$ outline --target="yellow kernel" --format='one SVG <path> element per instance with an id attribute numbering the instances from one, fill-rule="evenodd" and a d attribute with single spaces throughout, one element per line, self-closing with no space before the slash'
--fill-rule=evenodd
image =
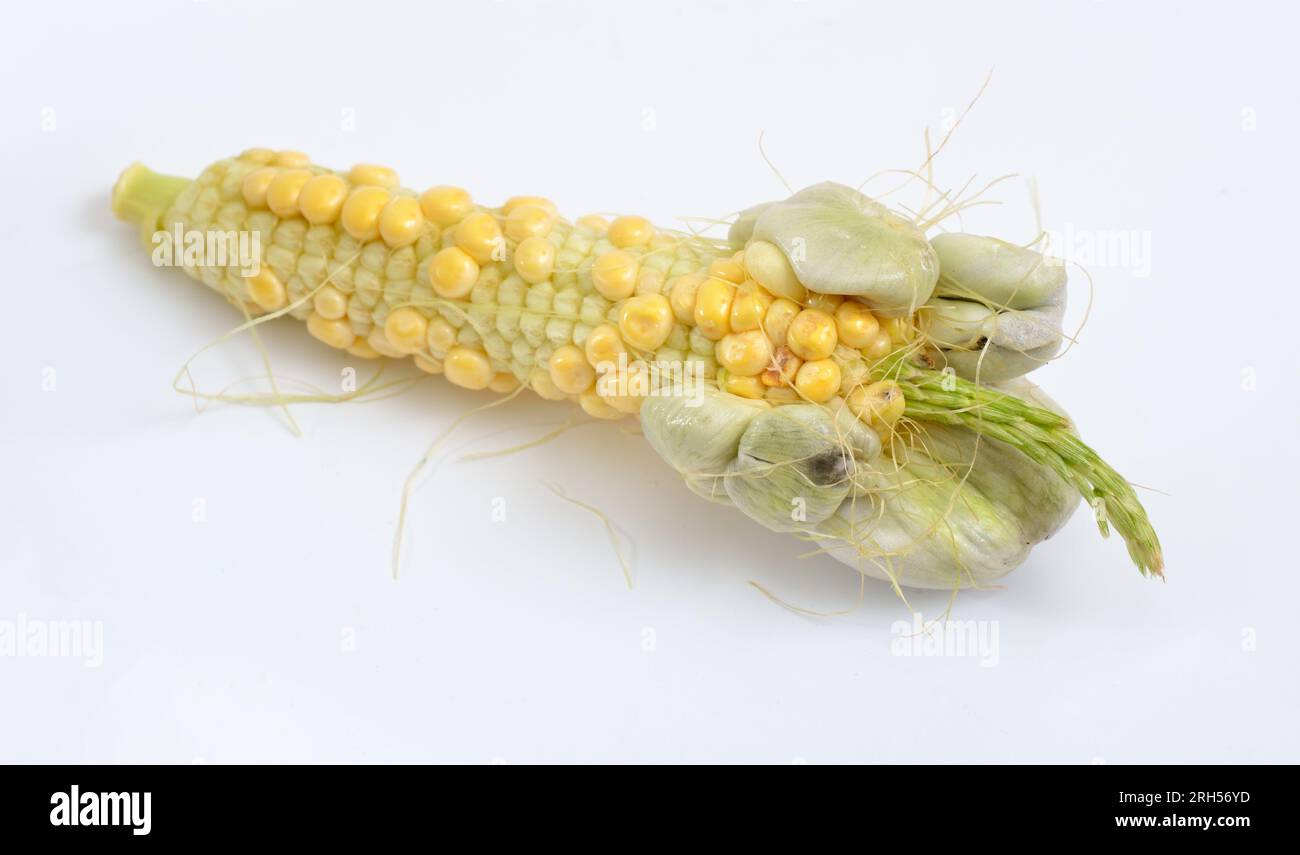
<path id="1" fill-rule="evenodd" d="M 806 309 L 799 312 L 790 323 L 787 333 L 787 344 L 796 355 L 805 360 L 820 360 L 830 356 L 837 343 L 837 334 L 834 318 L 825 312 L 817 309 Z"/>
<path id="2" fill-rule="evenodd" d="M 428 320 L 417 308 L 406 306 L 392 311 L 388 316 L 384 325 L 385 336 L 396 349 L 404 353 L 412 353 L 424 349 L 428 326 Z"/>
<path id="3" fill-rule="evenodd" d="M 761 376 L 763 384 L 770 387 L 780 387 L 789 386 L 793 381 L 803 361 L 793 353 L 788 346 L 781 345 L 775 349 L 771 362 Z"/>
<path id="4" fill-rule="evenodd" d="M 334 320 L 342 318 L 347 314 L 348 306 L 348 297 L 331 284 L 325 284 L 314 294 L 313 303 L 316 313 L 327 319 Z"/>
<path id="5" fill-rule="evenodd" d="M 862 303 L 850 300 L 843 303 L 835 310 L 835 318 L 840 342 L 849 347 L 856 349 L 862 348 L 871 343 L 880 327 L 878 321 L 872 312 Z"/>
<path id="6" fill-rule="evenodd" d="M 412 357 L 414 364 L 421 370 L 433 375 L 439 375 L 444 373 L 444 365 L 441 359 L 432 357 L 427 357 L 421 353 L 415 353 Z"/>
<path id="7" fill-rule="evenodd" d="M 443 361 L 443 369 L 448 380 L 455 385 L 472 390 L 481 390 L 487 388 L 495 378 L 496 374 L 487 355 L 482 351 L 461 346 L 457 346 L 449 350 Z"/>
<path id="8" fill-rule="evenodd" d="M 624 339 L 631 347 L 648 351 L 656 350 L 665 342 L 672 330 L 674 319 L 673 313 L 668 299 L 660 294 L 646 294 L 630 298 L 624 303 L 619 316 L 619 329 Z"/>
<path id="9" fill-rule="evenodd" d="M 480 271 L 479 264 L 465 251 L 456 247 L 448 247 L 435 254 L 429 264 L 429 273 L 430 283 L 437 294 L 448 299 L 461 299 L 469 294 L 478 278 Z"/>
<path id="10" fill-rule="evenodd" d="M 787 344 L 788 330 L 793 320 L 802 310 L 798 304 L 786 298 L 777 298 L 770 306 L 764 318 L 763 328 L 775 346 L 779 347 Z"/>
<path id="11" fill-rule="evenodd" d="M 526 385 L 540 397 L 547 400 L 564 400 L 568 397 L 555 386 L 547 369 L 539 366 L 532 369 Z"/>
<path id="12" fill-rule="evenodd" d="M 519 386 L 519 382 L 513 373 L 506 372 L 498 372 L 489 384 L 488 389 L 494 392 L 501 393 L 508 393 L 513 391 Z"/>
<path id="13" fill-rule="evenodd" d="M 875 334 L 869 343 L 862 348 L 863 356 L 873 360 L 878 360 L 890 354 L 894 348 L 893 342 L 887 330 L 882 327 Z"/>
<path id="14" fill-rule="evenodd" d="M 745 281 L 745 271 L 742 265 L 729 258 L 719 258 L 711 262 L 708 271 L 709 275 L 726 280 L 738 285 Z"/>
<path id="15" fill-rule="evenodd" d="M 744 268 L 745 250 L 736 251 L 731 257 L 732 261 Z"/>
<path id="16" fill-rule="evenodd" d="M 624 418 L 625 413 L 609 404 L 593 389 L 579 395 L 579 403 L 581 407 L 587 414 L 597 418 L 612 420 Z"/>
<path id="17" fill-rule="evenodd" d="M 739 288 L 733 303 L 729 322 L 732 332 L 740 332 L 759 328 L 773 300 L 772 296 L 750 279 Z"/>
<path id="18" fill-rule="evenodd" d="M 349 171 L 349 179 L 353 184 L 363 186 L 376 186 L 391 189 L 399 186 L 399 179 L 397 173 L 390 168 L 384 166 L 372 164 L 357 164 Z"/>
<path id="19" fill-rule="evenodd" d="M 544 197 L 524 195 L 512 197 L 506 201 L 502 208 L 502 213 L 508 216 L 518 208 L 527 206 L 544 208 L 554 216 L 557 212 L 557 208 L 554 202 Z"/>
<path id="20" fill-rule="evenodd" d="M 420 198 L 421 209 L 426 218 L 440 227 L 447 227 L 460 221 L 473 210 L 473 203 L 469 194 L 461 188 L 452 186 L 436 186 L 425 191 Z"/>
<path id="21" fill-rule="evenodd" d="M 581 217 L 576 221 L 576 225 L 589 229 L 599 234 L 603 234 L 608 231 L 610 224 L 608 220 L 604 217 L 596 214 L 589 214 Z"/>
<path id="22" fill-rule="evenodd" d="M 751 241 L 745 251 L 745 267 L 748 275 L 774 295 L 799 303 L 805 299 L 806 289 L 799 281 L 788 259 L 782 250 L 774 244 L 764 241 Z"/>
<path id="23" fill-rule="evenodd" d="M 719 387 L 724 391 L 737 396 L 754 399 L 762 399 L 767 389 L 756 376 L 743 376 L 724 371 L 719 375 Z"/>
<path id="24" fill-rule="evenodd" d="M 445 319 L 441 317 L 436 317 L 429 322 L 426 338 L 429 350 L 436 356 L 444 356 L 455 344 L 457 340 L 457 330 Z"/>
<path id="25" fill-rule="evenodd" d="M 639 262 L 635 257 L 626 252 L 615 250 L 600 255 L 593 264 L 591 270 L 591 279 L 597 291 L 603 296 L 612 301 L 625 299 L 634 293 L 639 269 Z"/>
<path id="26" fill-rule="evenodd" d="M 804 299 L 804 307 L 818 310 L 832 315 L 838 307 L 843 303 L 845 298 L 840 295 L 818 293 L 809 291 Z"/>
<path id="27" fill-rule="evenodd" d="M 599 371 L 609 370 L 617 365 L 619 360 L 619 355 L 625 353 L 624 344 L 617 328 L 611 324 L 601 324 L 591 330 L 586 337 L 584 344 L 585 355 L 589 363 Z"/>
<path id="28" fill-rule="evenodd" d="M 585 353 L 576 346 L 571 344 L 559 347 L 553 353 L 548 362 L 550 377 L 556 388 L 569 395 L 578 395 L 591 388 L 596 376 L 594 368 L 587 362 Z"/>
<path id="29" fill-rule="evenodd" d="M 837 353 L 834 357 L 839 365 L 842 373 L 841 386 L 841 393 L 861 386 L 871 382 L 870 368 L 865 360 L 855 353 L 849 354 L 837 349 Z M 935 367 L 932 362 L 930 367 Z"/>
<path id="30" fill-rule="evenodd" d="M 910 318 L 906 317 L 885 318 L 881 323 L 881 328 L 885 330 L 894 344 L 904 344 L 912 342 L 916 336 L 917 330 Z"/>
<path id="31" fill-rule="evenodd" d="M 454 237 L 456 245 L 480 264 L 486 264 L 492 261 L 505 259 L 504 238 L 500 227 L 493 215 L 483 212 L 468 214 L 456 227 Z"/>
<path id="32" fill-rule="evenodd" d="M 734 374 L 745 376 L 758 375 L 768 367 L 773 357 L 773 348 L 767 336 L 759 329 L 725 335 L 715 346 L 715 355 L 719 364 Z"/>
<path id="33" fill-rule="evenodd" d="M 505 233 L 512 240 L 519 242 L 531 237 L 543 237 L 549 233 L 554 222 L 554 214 L 547 209 L 534 205 L 523 205 L 512 210 L 506 218 Z"/>
<path id="34" fill-rule="evenodd" d="M 265 165 L 271 162 L 275 156 L 275 152 L 268 148 L 255 147 L 248 149 L 241 153 L 240 159 L 245 160 L 260 165 Z"/>
<path id="35" fill-rule="evenodd" d="M 661 270 L 651 267 L 640 267 L 634 293 L 638 295 L 653 294 L 659 294 L 663 291 L 664 274 Z"/>
<path id="36" fill-rule="evenodd" d="M 654 235 L 654 229 L 651 223 L 643 217 L 637 216 L 621 216 L 612 221 L 608 230 L 608 238 L 617 248 L 640 247 L 648 243 Z"/>
<path id="37" fill-rule="evenodd" d="M 394 347 L 388 340 L 383 329 L 375 328 L 368 337 L 367 342 L 371 348 L 381 355 L 390 358 L 404 358 L 407 354 Z"/>
<path id="38" fill-rule="evenodd" d="M 683 324 L 693 324 L 697 291 L 704 278 L 696 274 L 684 274 L 675 279 L 670 289 L 669 299 L 676 319 Z"/>
<path id="39" fill-rule="evenodd" d="M 729 323 L 735 288 L 733 284 L 720 278 L 710 277 L 699 286 L 696 296 L 693 320 L 703 335 L 713 340 L 719 340 L 730 331 Z"/>
<path id="40" fill-rule="evenodd" d="M 546 237 L 528 237 L 521 241 L 516 248 L 514 256 L 514 265 L 521 278 L 530 283 L 539 283 L 550 278 L 553 272 L 556 258 L 556 248 Z"/>
<path id="41" fill-rule="evenodd" d="M 376 239 L 379 235 L 379 221 L 380 213 L 392 198 L 388 191 L 377 187 L 360 187 L 352 190 L 342 208 L 340 218 L 341 225 L 350 236 L 359 241 L 368 241 Z"/>
<path id="42" fill-rule="evenodd" d="M 287 303 L 286 289 L 283 284 L 273 271 L 267 265 L 261 265 L 257 274 L 247 277 L 247 284 L 251 298 L 256 305 L 264 311 L 270 312 L 283 308 Z"/>
<path id="43" fill-rule="evenodd" d="M 299 209 L 308 222 L 314 225 L 332 223 L 337 219 L 348 194 L 348 184 L 340 177 L 334 174 L 324 174 L 313 177 L 304 184 L 298 196 Z"/>
<path id="44" fill-rule="evenodd" d="M 906 399 L 901 389 L 894 380 L 882 380 L 854 390 L 847 398 L 847 403 L 852 412 L 861 420 L 875 426 L 892 426 L 901 418 L 906 406 Z"/>
<path id="45" fill-rule="evenodd" d="M 305 170 L 292 169 L 280 172 L 271 182 L 266 191 L 266 203 L 272 212 L 283 219 L 298 215 L 298 198 L 303 187 L 312 177 L 311 173 Z"/>
<path id="46" fill-rule="evenodd" d="M 814 403 L 822 403 L 828 401 L 838 392 L 841 381 L 841 371 L 837 363 L 831 359 L 819 359 L 805 362 L 797 371 L 794 386 L 802 397 Z"/>
<path id="47" fill-rule="evenodd" d="M 258 209 L 266 207 L 266 199 L 268 190 L 271 184 L 279 174 L 279 170 L 271 167 L 263 167 L 250 171 L 244 178 L 241 185 L 241 194 L 248 207 Z"/>
<path id="48" fill-rule="evenodd" d="M 303 152 L 291 150 L 283 150 L 275 154 L 272 163 L 277 166 L 283 167 L 289 169 L 301 169 L 310 165 L 310 158 Z"/>
<path id="49" fill-rule="evenodd" d="M 344 319 L 328 319 L 314 312 L 307 319 L 307 328 L 311 335 L 323 342 L 335 348 L 344 349 L 352 345 L 356 337 L 348 321 Z"/>
<path id="50" fill-rule="evenodd" d="M 366 359 L 376 359 L 380 357 L 380 353 L 371 346 L 366 339 L 358 337 L 346 349 L 349 354 Z"/>
<path id="51" fill-rule="evenodd" d="M 423 231 L 425 223 L 418 201 L 414 197 L 406 196 L 398 196 L 392 198 L 381 211 L 378 220 L 379 233 L 390 248 L 400 248 L 415 242 Z"/>

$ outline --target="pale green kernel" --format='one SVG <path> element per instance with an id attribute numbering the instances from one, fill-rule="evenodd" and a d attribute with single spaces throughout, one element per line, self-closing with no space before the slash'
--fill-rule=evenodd
<path id="1" fill-rule="evenodd" d="M 279 246 L 272 245 L 266 249 L 264 261 L 282 282 L 294 274 L 296 266 L 297 254 L 293 251 Z"/>
<path id="2" fill-rule="evenodd" d="M 690 339 L 688 331 L 684 325 L 675 323 L 666 340 L 665 345 L 670 348 L 684 351 L 690 349 Z"/>
<path id="3" fill-rule="evenodd" d="M 297 272 L 309 288 L 313 289 L 322 284 L 327 274 L 327 262 L 322 257 L 304 254 L 298 258 Z"/>
<path id="4" fill-rule="evenodd" d="M 301 252 L 307 225 L 304 220 L 295 219 L 291 220 L 280 220 L 273 234 L 273 242 L 275 246 L 281 247 L 296 253 Z"/>
<path id="5" fill-rule="evenodd" d="M 523 311 L 517 306 L 507 305 L 499 308 L 496 317 L 496 328 L 501 335 L 510 340 L 518 338 L 520 319 Z"/>
<path id="6" fill-rule="evenodd" d="M 233 201 L 221 206 L 216 215 L 216 224 L 225 230 L 237 230 L 242 228 L 247 214 L 246 208 L 242 202 Z"/>
<path id="7" fill-rule="evenodd" d="M 384 289 L 384 300 L 391 307 L 396 308 L 409 303 L 411 290 L 414 285 L 413 280 L 404 280 L 394 281 L 390 280 Z"/>
<path id="8" fill-rule="evenodd" d="M 675 365 L 686 363 L 687 357 L 687 353 L 684 349 L 666 346 L 660 348 L 655 354 L 656 361 L 671 363 Z"/>
<path id="9" fill-rule="evenodd" d="M 370 242 L 362 249 L 359 259 L 361 266 L 377 273 L 381 273 L 385 270 L 388 252 L 387 247 L 380 242 Z"/>
<path id="10" fill-rule="evenodd" d="M 471 325 L 467 324 L 459 329 L 457 335 L 457 343 L 467 347 L 477 347 L 481 345 L 482 339 L 478 332 Z"/>
<path id="11" fill-rule="evenodd" d="M 689 346 L 692 352 L 701 355 L 707 355 L 711 356 L 714 352 L 716 343 L 703 334 L 699 327 L 692 327 L 689 334 Z"/>
<path id="12" fill-rule="evenodd" d="M 365 268 L 354 271 L 353 282 L 355 289 L 355 296 L 367 307 L 374 307 L 383 293 L 383 280 L 373 271 Z"/>
<path id="13" fill-rule="evenodd" d="M 546 325 L 545 333 L 547 340 L 556 346 L 570 343 L 572 339 L 574 323 L 573 319 L 563 318 L 550 318 Z"/>
<path id="14" fill-rule="evenodd" d="M 562 246 L 562 251 L 575 253 L 580 258 L 591 254 L 592 248 L 597 243 L 593 233 L 584 233 L 574 229 L 568 236 Z"/>
<path id="15" fill-rule="evenodd" d="M 338 232 L 330 226 L 321 225 L 309 228 L 304 237 L 303 252 L 328 258 L 333 255 Z"/>
<path id="16" fill-rule="evenodd" d="M 493 329 L 495 324 L 496 307 L 489 304 L 470 305 L 466 312 L 469 326 L 480 331 L 488 331 Z"/>
<path id="17" fill-rule="evenodd" d="M 483 268 L 470 293 L 470 302 L 478 304 L 488 304 L 495 303 L 498 286 L 501 281 L 501 272 L 496 266 L 488 266 Z"/>
<path id="18" fill-rule="evenodd" d="M 530 312 L 550 312 L 555 294 L 554 288 L 548 280 L 533 286 L 528 290 L 525 303 Z"/>
<path id="19" fill-rule="evenodd" d="M 595 326 L 605 322 L 611 307 L 610 302 L 597 293 L 590 293 L 583 296 L 579 316 L 584 323 Z"/>
<path id="20" fill-rule="evenodd" d="M 539 347 L 545 339 L 546 316 L 535 312 L 525 311 L 520 318 L 520 329 L 529 345 L 534 348 Z"/>
<path id="21" fill-rule="evenodd" d="M 556 294 L 552 302 L 552 312 L 567 317 L 578 317 L 582 295 L 575 289 L 566 289 Z"/>
<path id="22" fill-rule="evenodd" d="M 483 343 L 485 351 L 495 360 L 508 361 L 511 356 L 511 348 L 509 343 L 498 332 L 492 331 L 483 337 Z"/>
<path id="23" fill-rule="evenodd" d="M 524 337 L 515 338 L 511 343 L 511 350 L 513 358 L 518 364 L 530 367 L 534 364 L 534 350 Z"/>
<path id="24" fill-rule="evenodd" d="M 417 271 L 417 259 L 412 248 L 408 246 L 392 252 L 385 266 L 385 275 L 391 279 L 414 279 Z"/>
<path id="25" fill-rule="evenodd" d="M 522 306 L 528 291 L 528 285 L 516 274 L 512 273 L 498 286 L 497 297 L 498 303 L 503 306 Z"/>

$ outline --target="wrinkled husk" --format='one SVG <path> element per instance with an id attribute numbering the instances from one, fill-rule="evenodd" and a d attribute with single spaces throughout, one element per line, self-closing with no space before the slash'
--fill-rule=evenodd
<path id="1" fill-rule="evenodd" d="M 1047 363 L 1058 353 L 1062 339 L 1061 326 L 1066 305 L 1066 272 L 1062 264 L 1039 253 L 992 237 L 955 233 L 937 235 L 931 241 L 940 261 L 940 276 L 933 300 L 926 306 L 932 323 L 932 339 L 945 353 L 948 362 L 960 376 L 985 382 L 998 382 L 1021 376 Z"/>
<path id="2" fill-rule="evenodd" d="M 721 475 L 736 456 L 742 436 L 754 417 L 771 409 L 771 405 L 761 400 L 752 400 L 709 389 L 698 398 L 686 395 L 649 397 L 642 406 L 641 421 L 647 438 L 658 454 L 684 476 L 709 477 Z"/>
<path id="3" fill-rule="evenodd" d="M 749 231 L 752 238 L 773 243 L 785 253 L 801 283 L 814 292 L 859 297 L 875 311 L 886 316 L 902 316 L 915 311 L 930 298 L 939 277 L 939 259 L 922 232 L 913 223 L 853 189 L 830 181 L 804 189 L 785 200 L 745 211 L 731 233 L 734 240 Z"/>
<path id="4" fill-rule="evenodd" d="M 961 428 L 926 423 L 924 435 L 877 460 L 861 477 L 876 491 L 872 495 L 847 498 L 819 530 L 836 536 L 819 541 L 833 556 L 869 576 L 916 588 L 947 589 L 988 586 L 1024 561 L 1032 547 L 1055 533 L 1068 521 L 1081 500 L 1077 491 L 1051 470 L 1033 462 L 1018 451 L 998 441 Z M 1002 390 L 1057 413 L 1061 410 L 1033 385 L 1023 380 L 1002 385 Z"/>
<path id="5" fill-rule="evenodd" d="M 992 237 L 959 233 L 947 233 L 934 236 L 931 243 L 939 259 L 942 279 L 936 290 L 937 295 L 968 299 L 977 298 L 989 301 L 1000 308 L 1023 310 L 1043 305 L 1065 284 L 1067 276 L 1063 264 L 1040 253 Z"/>
<path id="6" fill-rule="evenodd" d="M 1032 546 L 1059 530 L 1079 504 L 1079 492 L 1053 472 L 998 441 L 963 428 L 929 423 L 913 443 L 896 440 L 890 453 L 881 453 L 877 436 L 863 425 L 854 430 L 833 427 L 834 417 L 813 404 L 775 407 L 711 390 L 701 406 L 690 406 L 686 398 L 647 398 L 640 417 L 645 434 L 657 452 L 681 474 L 695 493 L 716 502 L 733 505 L 767 529 L 822 535 L 819 544 L 837 558 L 873 578 L 894 579 L 904 586 L 948 589 L 989 584 L 1022 562 Z M 1056 405 L 1030 383 L 1022 380 L 1003 385 L 1002 390 L 1059 413 Z M 802 518 L 789 514 L 796 498 Z"/>
<path id="7" fill-rule="evenodd" d="M 768 529 L 776 531 L 799 531 L 814 526 L 834 513 L 851 490 L 860 461 L 866 462 L 880 453 L 879 437 L 843 407 L 832 417 L 824 406 L 809 404 L 789 404 L 756 416 L 745 431 L 726 476 L 724 487 L 735 506 Z"/>

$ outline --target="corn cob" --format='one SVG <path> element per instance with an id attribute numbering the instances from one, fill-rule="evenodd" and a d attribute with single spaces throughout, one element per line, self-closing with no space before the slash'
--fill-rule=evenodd
<path id="1" fill-rule="evenodd" d="M 461 188 L 438 186 L 419 194 L 401 187 L 393 170 L 366 164 L 338 173 L 316 165 L 298 152 L 253 149 L 208 167 L 194 182 L 158 175 L 137 164 L 125 171 L 114 192 L 114 210 L 166 241 L 175 232 L 257 232 L 263 251 L 255 276 L 236 266 L 184 265 L 184 270 L 254 316 L 286 310 L 322 342 L 361 358 L 411 358 L 418 367 L 465 388 L 508 392 L 521 383 L 544 398 L 574 400 L 592 416 L 615 419 L 638 412 L 647 385 L 636 377 L 648 362 L 681 367 L 733 394 L 781 403 L 803 400 L 819 403 L 849 394 L 864 412 L 876 398 L 898 400 L 875 415 L 891 421 L 901 413 L 902 399 L 892 387 L 866 390 L 867 362 L 890 352 L 907 337 L 907 324 L 883 324 L 862 302 L 803 290 L 779 251 L 765 243 L 739 251 L 724 243 L 659 229 L 640 216 L 562 218 L 547 198 L 519 195 L 494 208 L 480 206 Z"/>
<path id="2" fill-rule="evenodd" d="M 1060 415 L 931 371 L 949 353 L 980 358 L 979 348 L 959 354 L 985 328 L 1011 343 L 1042 338 L 1030 322 L 948 301 L 923 306 L 939 274 L 936 254 L 919 230 L 848 188 L 822 184 L 790 198 L 785 228 L 821 228 L 817 218 L 839 206 L 898 245 L 869 251 L 861 268 L 880 287 L 875 304 L 859 294 L 861 258 L 836 272 L 834 257 L 846 233 L 820 229 L 834 241 L 816 255 L 839 294 L 812 290 L 783 248 L 753 233 L 754 225 L 779 231 L 754 209 L 741 215 L 727 242 L 658 228 L 641 216 L 561 218 L 550 199 L 516 196 L 495 207 L 480 206 L 463 188 L 437 185 L 420 193 L 401 187 L 394 170 L 365 163 L 339 173 L 314 164 L 300 152 L 257 148 L 214 164 L 193 181 L 156 174 L 137 163 L 124 171 L 113 192 L 113 209 L 163 249 L 180 234 L 256 234 L 261 248 L 254 259 L 182 259 L 181 267 L 252 317 L 288 314 L 304 322 L 312 337 L 359 358 L 411 358 L 417 367 L 467 389 L 509 393 L 522 386 L 546 399 L 575 401 L 592 417 L 615 419 L 640 412 L 652 391 L 653 365 L 700 379 L 725 399 L 747 405 L 718 404 L 721 455 L 691 453 L 727 471 L 699 470 L 658 432 L 650 441 L 702 496 L 731 502 L 768 528 L 827 536 L 817 525 L 840 526 L 833 536 L 863 551 L 844 519 L 853 516 L 853 497 L 871 495 L 881 482 L 869 461 L 906 432 L 903 419 L 957 427 L 995 439 L 1043 468 L 1034 477 L 1065 485 L 1106 509 L 1142 572 L 1161 572 L 1159 542 L 1129 486 L 1076 437 Z M 952 271 L 1029 270 L 990 281 L 1041 312 L 1039 326 L 1064 304 L 1042 297 L 1065 282 L 1023 249 L 998 244 L 984 257 L 990 238 L 943 246 Z M 685 424 L 668 405 L 655 410 L 657 432 Z M 1034 536 L 1040 540 L 1065 521 L 1072 508 L 1064 504 Z M 809 404 L 821 409 L 780 409 L 781 419 L 758 418 L 748 403 L 774 411 L 786 404 Z M 1005 573 L 1019 558 L 1001 561 L 994 570 Z M 708 433 L 711 422 L 697 419 L 693 430 Z M 965 286 L 947 273 L 949 290 Z M 901 467 L 909 453 L 889 454 Z M 785 518 L 791 501 L 801 515 Z"/>

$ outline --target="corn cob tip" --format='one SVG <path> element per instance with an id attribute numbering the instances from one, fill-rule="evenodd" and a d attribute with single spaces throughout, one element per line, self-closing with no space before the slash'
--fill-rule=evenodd
<path id="1" fill-rule="evenodd" d="M 152 230 L 157 227 L 157 222 L 180 193 L 191 183 L 190 179 L 165 175 L 152 171 L 141 163 L 135 161 L 122 172 L 113 188 L 111 202 L 113 213 L 120 219 L 140 225 L 142 229 Z"/>

